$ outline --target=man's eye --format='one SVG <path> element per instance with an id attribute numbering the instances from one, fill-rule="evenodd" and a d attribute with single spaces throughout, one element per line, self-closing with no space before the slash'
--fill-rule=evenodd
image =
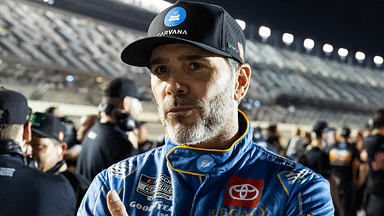
<path id="1" fill-rule="evenodd" d="M 160 67 L 156 67 L 153 72 L 155 75 L 160 75 L 166 73 L 168 70 L 169 69 L 165 66 L 158 66 Z"/>
<path id="2" fill-rule="evenodd" d="M 192 69 L 199 69 L 203 67 L 203 65 L 199 63 L 193 62 L 195 63 L 191 63 L 190 66 Z"/>

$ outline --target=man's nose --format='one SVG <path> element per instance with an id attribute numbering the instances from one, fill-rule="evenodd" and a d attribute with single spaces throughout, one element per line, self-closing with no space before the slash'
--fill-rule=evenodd
<path id="1" fill-rule="evenodd" d="M 186 79 L 180 74 L 171 74 L 167 81 L 166 93 L 169 94 L 176 95 L 187 94 L 189 90 Z"/>

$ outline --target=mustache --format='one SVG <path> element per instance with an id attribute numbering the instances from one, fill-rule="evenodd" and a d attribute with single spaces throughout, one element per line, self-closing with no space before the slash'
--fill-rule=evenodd
<path id="1" fill-rule="evenodd" d="M 176 108 L 182 106 L 186 106 L 201 107 L 199 108 L 203 107 L 203 102 L 200 100 L 196 98 L 191 98 L 185 99 L 187 98 L 182 98 L 175 96 L 177 97 L 168 97 L 168 99 L 164 100 L 161 105 L 161 107 L 159 103 L 158 105 L 162 110 L 166 112 L 172 109 L 172 108 Z"/>

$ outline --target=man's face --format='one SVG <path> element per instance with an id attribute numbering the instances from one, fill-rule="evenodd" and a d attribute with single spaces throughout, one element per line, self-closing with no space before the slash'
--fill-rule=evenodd
<path id="1" fill-rule="evenodd" d="M 94 123 L 91 118 L 87 116 L 83 116 L 80 120 L 80 123 L 78 129 L 77 127 L 76 137 L 77 141 L 82 142 L 85 136 L 88 131 L 94 124 Z"/>
<path id="2" fill-rule="evenodd" d="M 55 145 L 51 139 L 52 138 L 47 138 L 36 135 L 33 135 L 32 140 L 29 144 L 32 148 L 32 155 L 36 160 L 38 164 L 38 169 L 43 172 L 47 172 L 47 171 L 55 166 L 58 162 L 62 160 L 62 151 L 60 150 L 61 146 L 62 145 Z"/>
<path id="3" fill-rule="evenodd" d="M 157 47 L 153 50 L 150 62 L 151 78 L 151 84 L 153 92 L 159 108 L 160 117 L 171 140 L 177 143 L 191 145 L 206 141 L 222 134 L 233 125 L 227 124 L 229 119 L 235 112 L 237 115 L 237 103 L 234 99 L 234 93 L 235 85 L 234 76 L 225 58 L 191 45 L 185 44 L 170 44 Z"/>

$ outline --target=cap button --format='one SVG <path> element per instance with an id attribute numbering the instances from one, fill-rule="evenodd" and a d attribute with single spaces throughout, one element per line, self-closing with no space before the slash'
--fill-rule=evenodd
<path id="1" fill-rule="evenodd" d="M 197 161 L 197 165 L 198 169 L 202 172 L 208 172 L 214 167 L 215 163 L 213 157 L 209 155 L 203 155 L 199 157 Z"/>

